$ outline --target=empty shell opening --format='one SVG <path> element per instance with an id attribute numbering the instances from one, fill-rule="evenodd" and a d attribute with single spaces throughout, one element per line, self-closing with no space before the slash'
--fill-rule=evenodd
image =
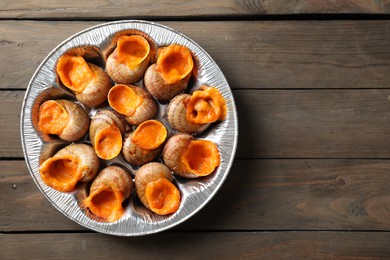
<path id="1" fill-rule="evenodd" d="M 160 215 L 164 215 L 176 212 L 179 207 L 180 203 L 180 194 L 176 186 L 166 179 L 164 178 L 159 178 L 158 180 L 154 181 L 148 183 L 145 188 L 146 196 L 150 209 L 154 212 Z"/>
<path id="2" fill-rule="evenodd" d="M 117 56 L 119 61 L 127 65 L 128 67 L 133 68 L 141 63 L 146 59 L 149 54 L 150 48 L 149 44 L 147 40 L 141 36 L 137 35 L 132 35 L 130 36 L 122 36 L 118 39 L 117 52 Z"/>
<path id="3" fill-rule="evenodd" d="M 157 70 L 161 72 L 161 75 L 165 82 L 172 84 L 177 82 L 181 80 L 187 76 L 192 71 L 193 67 L 193 60 L 190 51 L 186 47 L 174 44 L 164 48 L 160 52 L 157 61 Z"/>
<path id="4" fill-rule="evenodd" d="M 93 197 L 91 201 L 94 205 L 97 210 L 97 212 L 92 212 L 96 215 L 103 218 L 106 218 L 110 216 L 113 210 L 117 208 L 117 204 L 119 203 L 116 198 L 114 193 L 110 190 L 102 190 Z"/>
<path id="5" fill-rule="evenodd" d="M 122 148 L 122 136 L 120 130 L 115 126 L 109 126 L 107 127 L 102 129 L 97 132 L 95 139 L 95 143 L 94 147 L 97 154 L 100 158 L 107 160 L 112 159 L 117 156 L 120 152 Z"/>
<path id="6" fill-rule="evenodd" d="M 94 74 L 87 62 L 82 56 L 62 55 L 59 59 L 56 70 L 59 77 L 62 83 L 68 88 L 74 91 L 78 92 L 82 92 L 87 86 L 94 78 Z"/>
<path id="7" fill-rule="evenodd" d="M 121 85 L 119 84 L 111 88 L 108 95 L 108 101 L 111 107 L 116 111 L 121 114 L 129 116 L 133 115 L 137 109 L 143 102 L 143 98 L 139 95 L 131 88 L 125 85 Z"/>
<path id="8" fill-rule="evenodd" d="M 201 176 L 205 176 L 213 172 L 216 167 L 220 165 L 220 155 L 217 146 L 213 143 L 209 141 L 205 140 L 195 140 L 190 143 L 187 149 L 183 154 L 182 161 L 189 171 L 197 175 Z"/>
<path id="9" fill-rule="evenodd" d="M 43 134 L 47 134 L 60 135 L 68 123 L 69 119 L 69 115 L 65 108 L 61 105 L 55 101 L 51 100 L 45 102 L 40 106 L 38 114 L 39 122 L 39 128 Z"/>
<path id="10" fill-rule="evenodd" d="M 50 159 L 44 163 L 41 167 L 40 171 L 43 181 L 49 186 L 57 190 L 62 191 L 72 191 L 77 183 L 81 176 L 81 173 L 79 169 L 79 161 L 78 157 L 67 157 L 65 158 L 54 158 Z"/>
<path id="11" fill-rule="evenodd" d="M 133 136 L 132 141 L 141 148 L 146 150 L 150 150 L 158 148 L 165 140 L 167 136 L 167 131 L 164 125 L 160 122 L 156 120 L 149 120 L 140 124 L 135 131 Z"/>

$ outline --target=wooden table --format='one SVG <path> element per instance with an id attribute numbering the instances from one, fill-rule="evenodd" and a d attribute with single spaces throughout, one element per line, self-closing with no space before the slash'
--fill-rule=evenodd
<path id="1" fill-rule="evenodd" d="M 95 258 L 193 258 L 197 259 L 222 258 L 240 259 L 261 258 L 316 258 L 320 259 L 390 257 L 390 32 L 390 1 L 310 1 L 235 1 L 231 0 L 199 1 L 142 1 L 108 0 L 85 1 L 2 1 L 0 5 L 0 101 L 0 259 Z M 27 85 L 34 72 L 45 56 L 64 39 L 81 30 L 103 22 L 123 19 L 142 19 L 155 21 L 179 30 L 200 44 L 215 60 L 226 76 L 233 91 L 238 110 L 240 135 L 234 165 L 225 183 L 208 205 L 186 222 L 165 232 L 141 237 L 119 237 L 96 233 L 80 226 L 57 211 L 38 190 L 26 167 L 21 146 L 19 128 L 21 106 Z"/>

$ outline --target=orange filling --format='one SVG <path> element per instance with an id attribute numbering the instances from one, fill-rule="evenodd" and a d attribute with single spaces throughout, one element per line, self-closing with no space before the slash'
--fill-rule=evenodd
<path id="1" fill-rule="evenodd" d="M 187 104 L 186 111 L 186 116 L 188 121 L 193 123 L 202 124 L 210 123 L 214 122 L 218 120 L 223 120 L 226 116 L 226 103 L 224 99 L 218 90 L 218 89 L 211 87 L 201 87 L 201 89 L 194 92 L 189 100 Z"/>
<path id="2" fill-rule="evenodd" d="M 129 116 L 133 115 L 139 106 L 143 103 L 144 99 L 139 95 L 131 88 L 125 85 L 121 85 L 119 84 L 111 88 L 108 95 L 108 101 L 111 107 L 116 111 L 121 114 Z"/>
<path id="3" fill-rule="evenodd" d="M 60 158 L 50 158 L 41 165 L 40 172 L 43 181 L 49 186 L 59 191 L 64 192 L 73 191 L 78 181 L 81 177 L 81 170 L 79 166 L 80 160 L 79 158 L 71 155 L 67 155 Z"/>
<path id="4" fill-rule="evenodd" d="M 167 131 L 164 125 L 160 122 L 156 120 L 147 120 L 139 125 L 135 131 L 132 137 L 132 141 L 138 146 L 143 149 L 148 150 L 152 150 L 158 148 L 165 140 L 167 136 Z"/>
<path id="5" fill-rule="evenodd" d="M 110 222 L 118 220 L 123 214 L 124 210 L 122 206 L 122 202 L 124 199 L 122 192 L 116 192 L 112 191 L 110 187 L 102 188 L 89 196 L 88 198 L 83 201 L 84 205 L 89 208 L 90 211 L 96 216 L 105 219 Z"/>
<path id="6" fill-rule="evenodd" d="M 150 209 L 154 212 L 160 215 L 164 215 L 176 212 L 180 205 L 180 193 L 176 186 L 169 181 L 165 178 L 159 178 L 158 180 L 147 183 L 145 189 L 145 193 Z"/>
<path id="7" fill-rule="evenodd" d="M 103 159 L 108 160 L 115 158 L 120 152 L 122 148 L 122 136 L 120 130 L 115 126 L 109 126 L 107 127 L 102 129 L 96 133 L 95 139 L 95 143 L 94 147 L 96 152 L 99 157 Z"/>
<path id="8" fill-rule="evenodd" d="M 161 49 L 160 49 L 158 57 L 157 62 L 156 70 L 161 73 L 163 80 L 168 84 L 172 84 L 177 82 L 181 80 L 187 76 L 192 71 L 193 67 L 193 61 L 191 53 L 187 47 L 176 44 L 173 44 Z"/>
<path id="9" fill-rule="evenodd" d="M 118 61 L 123 64 L 126 64 L 130 69 L 134 69 L 136 67 L 146 59 L 150 51 L 150 47 L 148 41 L 144 37 L 137 35 L 132 35 L 130 36 L 122 36 L 118 39 L 117 46 L 117 53 Z"/>
<path id="10" fill-rule="evenodd" d="M 68 123 L 69 119 L 69 115 L 65 108 L 54 100 L 50 100 L 45 102 L 40 106 L 38 115 L 39 121 L 39 127 L 43 134 L 47 134 L 60 135 Z"/>
<path id="11" fill-rule="evenodd" d="M 217 147 L 213 142 L 206 140 L 194 140 L 190 142 L 188 147 L 181 157 L 182 162 L 188 171 L 196 175 L 200 176 L 204 176 L 208 175 L 214 171 L 214 169 L 220 165 L 220 156 L 219 151 Z"/>
<path id="12" fill-rule="evenodd" d="M 61 81 L 65 86 L 74 91 L 78 92 L 82 92 L 93 79 L 94 78 L 94 74 L 88 64 L 83 57 L 79 56 L 64 55 L 59 58 L 56 70 L 59 77 Z"/>

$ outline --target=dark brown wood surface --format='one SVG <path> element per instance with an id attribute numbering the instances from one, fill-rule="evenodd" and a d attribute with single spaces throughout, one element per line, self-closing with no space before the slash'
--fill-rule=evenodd
<path id="1" fill-rule="evenodd" d="M 390 81 L 388 76 L 390 55 L 389 47 L 390 43 L 390 21 L 384 20 L 363 21 L 359 20 L 311 21 L 237 21 L 215 22 L 161 22 L 163 24 L 179 30 L 200 44 L 220 66 L 233 89 L 250 89 L 333 88 L 388 88 Z M 1 88 L 14 89 L 26 88 L 31 77 L 38 66 L 50 51 L 71 35 L 102 22 L 89 22 L 67 21 L 63 22 L 41 21 L 1 21 L 0 26 L 0 50 L 3 60 L 0 64 Z M 8 64 L 18 64 L 16 68 Z M 210 29 L 213 33 L 210 38 Z"/>
<path id="2" fill-rule="evenodd" d="M 78 259 L 184 259 L 207 259 L 211 256 L 215 259 L 343 259 L 386 259 L 390 253 L 388 245 L 390 233 L 360 232 L 332 232 L 326 231 L 312 232 L 206 232 L 200 231 L 187 236 L 180 232 L 167 232 L 146 237 L 121 238 L 108 236 L 100 234 L 71 233 L 35 234 L 12 234 L 0 236 L 0 245 L 2 249 L 2 255 L 7 259 L 19 259 L 22 252 L 30 256 L 32 251 L 37 259 L 67 259 L 74 258 L 76 254 Z"/>
<path id="3" fill-rule="evenodd" d="M 390 28 L 390 1 L 283 1 L 151 1 L 30 1 L 1 1 L 0 9 L 0 173 L 0 259 L 69 259 L 73 258 L 164 259 L 222 259 L 390 259 L 390 223 Z M 96 233 L 77 224 L 57 211 L 37 188 L 26 168 L 20 138 L 20 112 L 27 85 L 37 67 L 51 50 L 74 33 L 105 21 L 138 18 L 151 19 L 181 31 L 201 45 L 219 65 L 232 87 L 239 118 L 239 140 L 236 158 L 228 178 L 216 195 L 201 211 L 185 222 L 165 232 L 143 237 L 123 238 Z"/>
<path id="4" fill-rule="evenodd" d="M 0 18 L 35 19 L 39 18 L 64 19 L 100 19 L 104 18 L 119 19 L 130 17 L 135 18 L 173 18 L 194 17 L 198 18 L 217 17 L 230 17 L 260 15 L 285 14 L 312 14 L 316 13 L 320 14 L 339 13 L 345 14 L 356 13 L 364 13 L 385 14 L 389 13 L 390 7 L 390 3 L 386 0 L 365 1 L 359 0 L 340 0 L 336 1 L 328 0 L 319 1 L 313 0 L 296 0 L 298 1 L 284 0 L 265 1 L 257 0 L 244 0 L 240 1 L 228 0 L 217 0 L 213 1 L 203 0 L 179 1 L 169 1 L 165 0 L 156 2 L 152 0 L 137 1 L 133 0 L 120 0 L 112 1 L 106 0 L 84 1 L 71 0 L 69 1 L 36 1 L 21 0 L 17 1 L 7 1 L 3 2 L 0 8 Z"/>

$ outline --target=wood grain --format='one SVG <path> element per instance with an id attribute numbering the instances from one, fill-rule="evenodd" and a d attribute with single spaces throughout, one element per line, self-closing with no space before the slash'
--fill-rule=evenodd
<path id="1" fill-rule="evenodd" d="M 181 233 L 173 232 L 144 237 L 126 238 L 115 237 L 99 234 L 12 234 L 0 235 L 0 245 L 2 249 L 2 256 L 6 259 L 28 259 L 32 256 L 38 259 L 68 259 L 76 257 L 82 259 L 92 259 L 96 258 L 109 259 L 126 259 L 130 257 L 134 259 L 222 259 L 336 259 L 386 259 L 390 253 L 388 245 L 390 238 L 390 233 L 356 232 L 328 232 L 253 232 L 249 233 L 237 232 L 231 233 L 219 232 L 215 233 L 211 232 Z"/>
<path id="2" fill-rule="evenodd" d="M 0 161 L 1 168 L 0 175 L 0 184 L 1 188 L 0 195 L 0 227 L 1 231 L 45 230 L 64 230 L 81 229 L 81 226 L 67 218 L 54 208 L 38 189 L 27 169 L 25 161 Z"/>
<path id="3" fill-rule="evenodd" d="M 241 160 L 237 159 L 226 181 L 215 197 L 198 213 L 184 223 L 174 228 L 174 230 L 189 231 L 206 230 L 221 231 L 292 230 L 376 230 L 387 231 L 390 224 L 390 190 L 388 189 L 390 160 L 341 160 L 337 159 L 321 160 L 306 159 L 282 160 Z M 28 172 L 24 161 L 0 161 L 0 232 L 31 231 L 64 231 L 85 229 L 59 213 L 39 191 Z"/>
<path id="4" fill-rule="evenodd" d="M 390 51 L 390 20 L 378 21 L 247 21 L 235 22 L 231 21 L 221 22 L 164 22 L 162 23 L 182 32 L 193 39 L 205 49 L 218 64 L 233 89 L 246 88 L 264 89 L 317 88 L 388 88 L 390 84 Z M 1 89 L 21 89 L 26 88 L 30 79 L 40 63 L 52 49 L 76 32 L 97 24 L 99 22 L 3 21 L 0 24 L 0 52 L 4 54 L 0 63 Z"/>
<path id="5" fill-rule="evenodd" d="M 20 115 L 22 106 L 22 102 L 24 97 L 24 91 L 0 91 L 0 126 L 0 158 L 13 157 L 23 157 L 20 134 Z"/>
<path id="6" fill-rule="evenodd" d="M 390 0 L 365 1 L 359 0 L 281 0 L 273 1 L 257 0 L 175 1 L 97 0 L 93 1 L 3 0 L 0 4 L 0 78 L 0 259 L 87 259 L 94 258 L 117 259 L 321 259 L 388 259 L 390 255 L 390 190 L 388 186 L 390 179 L 390 62 Z M 68 219 L 53 207 L 36 186 L 28 172 L 23 156 L 20 140 L 20 111 L 26 87 L 36 69 L 49 52 L 68 37 L 82 30 L 106 21 L 120 19 L 143 19 L 157 21 L 180 31 L 194 40 L 208 52 L 224 73 L 233 91 L 238 110 L 240 134 L 236 159 L 227 180 L 212 200 L 198 214 L 171 230 L 150 236 L 130 238 L 110 236 L 93 232 Z"/>
<path id="7" fill-rule="evenodd" d="M 203 0 L 181 1 L 160 1 L 156 2 L 151 0 L 138 1 L 130 0 L 132 1 L 120 0 L 116 1 L 102 0 L 96 0 L 92 2 L 71 0 L 66 2 L 52 1 L 33 1 L 21 0 L 19 1 L 2 1 L 0 8 L 0 18 L 37 19 L 45 18 L 48 19 L 87 19 L 118 19 L 130 17 L 143 19 L 148 18 L 163 18 L 167 17 L 171 19 L 175 18 L 216 17 L 224 16 L 233 17 L 251 15 L 294 14 L 312 14 L 317 13 L 321 14 L 334 13 L 364 13 L 385 14 L 389 12 L 390 7 L 390 3 L 385 0 L 370 1 L 348 0 L 342 0 L 336 1 L 327 0 L 319 2 L 314 0 L 302 0 L 292 1 L 286 0 L 270 1 L 248 0 L 243 1 L 225 0 L 211 1 Z"/>
<path id="8" fill-rule="evenodd" d="M 243 158 L 389 158 L 390 133 L 388 124 L 390 124 L 390 103 L 388 99 L 390 90 L 293 90 L 261 90 L 251 91 L 235 91 L 234 96 L 236 100 L 239 117 L 239 125 L 240 135 L 238 149 L 238 157 Z"/>
<path id="9" fill-rule="evenodd" d="M 238 110 L 239 122 L 239 137 L 237 157 L 242 158 L 390 158 L 390 104 L 388 100 L 390 90 L 376 90 L 371 90 L 237 90 L 233 91 Z M 13 157 L 23 157 L 20 141 L 19 126 L 19 117 L 24 91 L 0 91 L 0 118 L 2 127 L 0 131 L 0 157 L 6 158 Z"/>

